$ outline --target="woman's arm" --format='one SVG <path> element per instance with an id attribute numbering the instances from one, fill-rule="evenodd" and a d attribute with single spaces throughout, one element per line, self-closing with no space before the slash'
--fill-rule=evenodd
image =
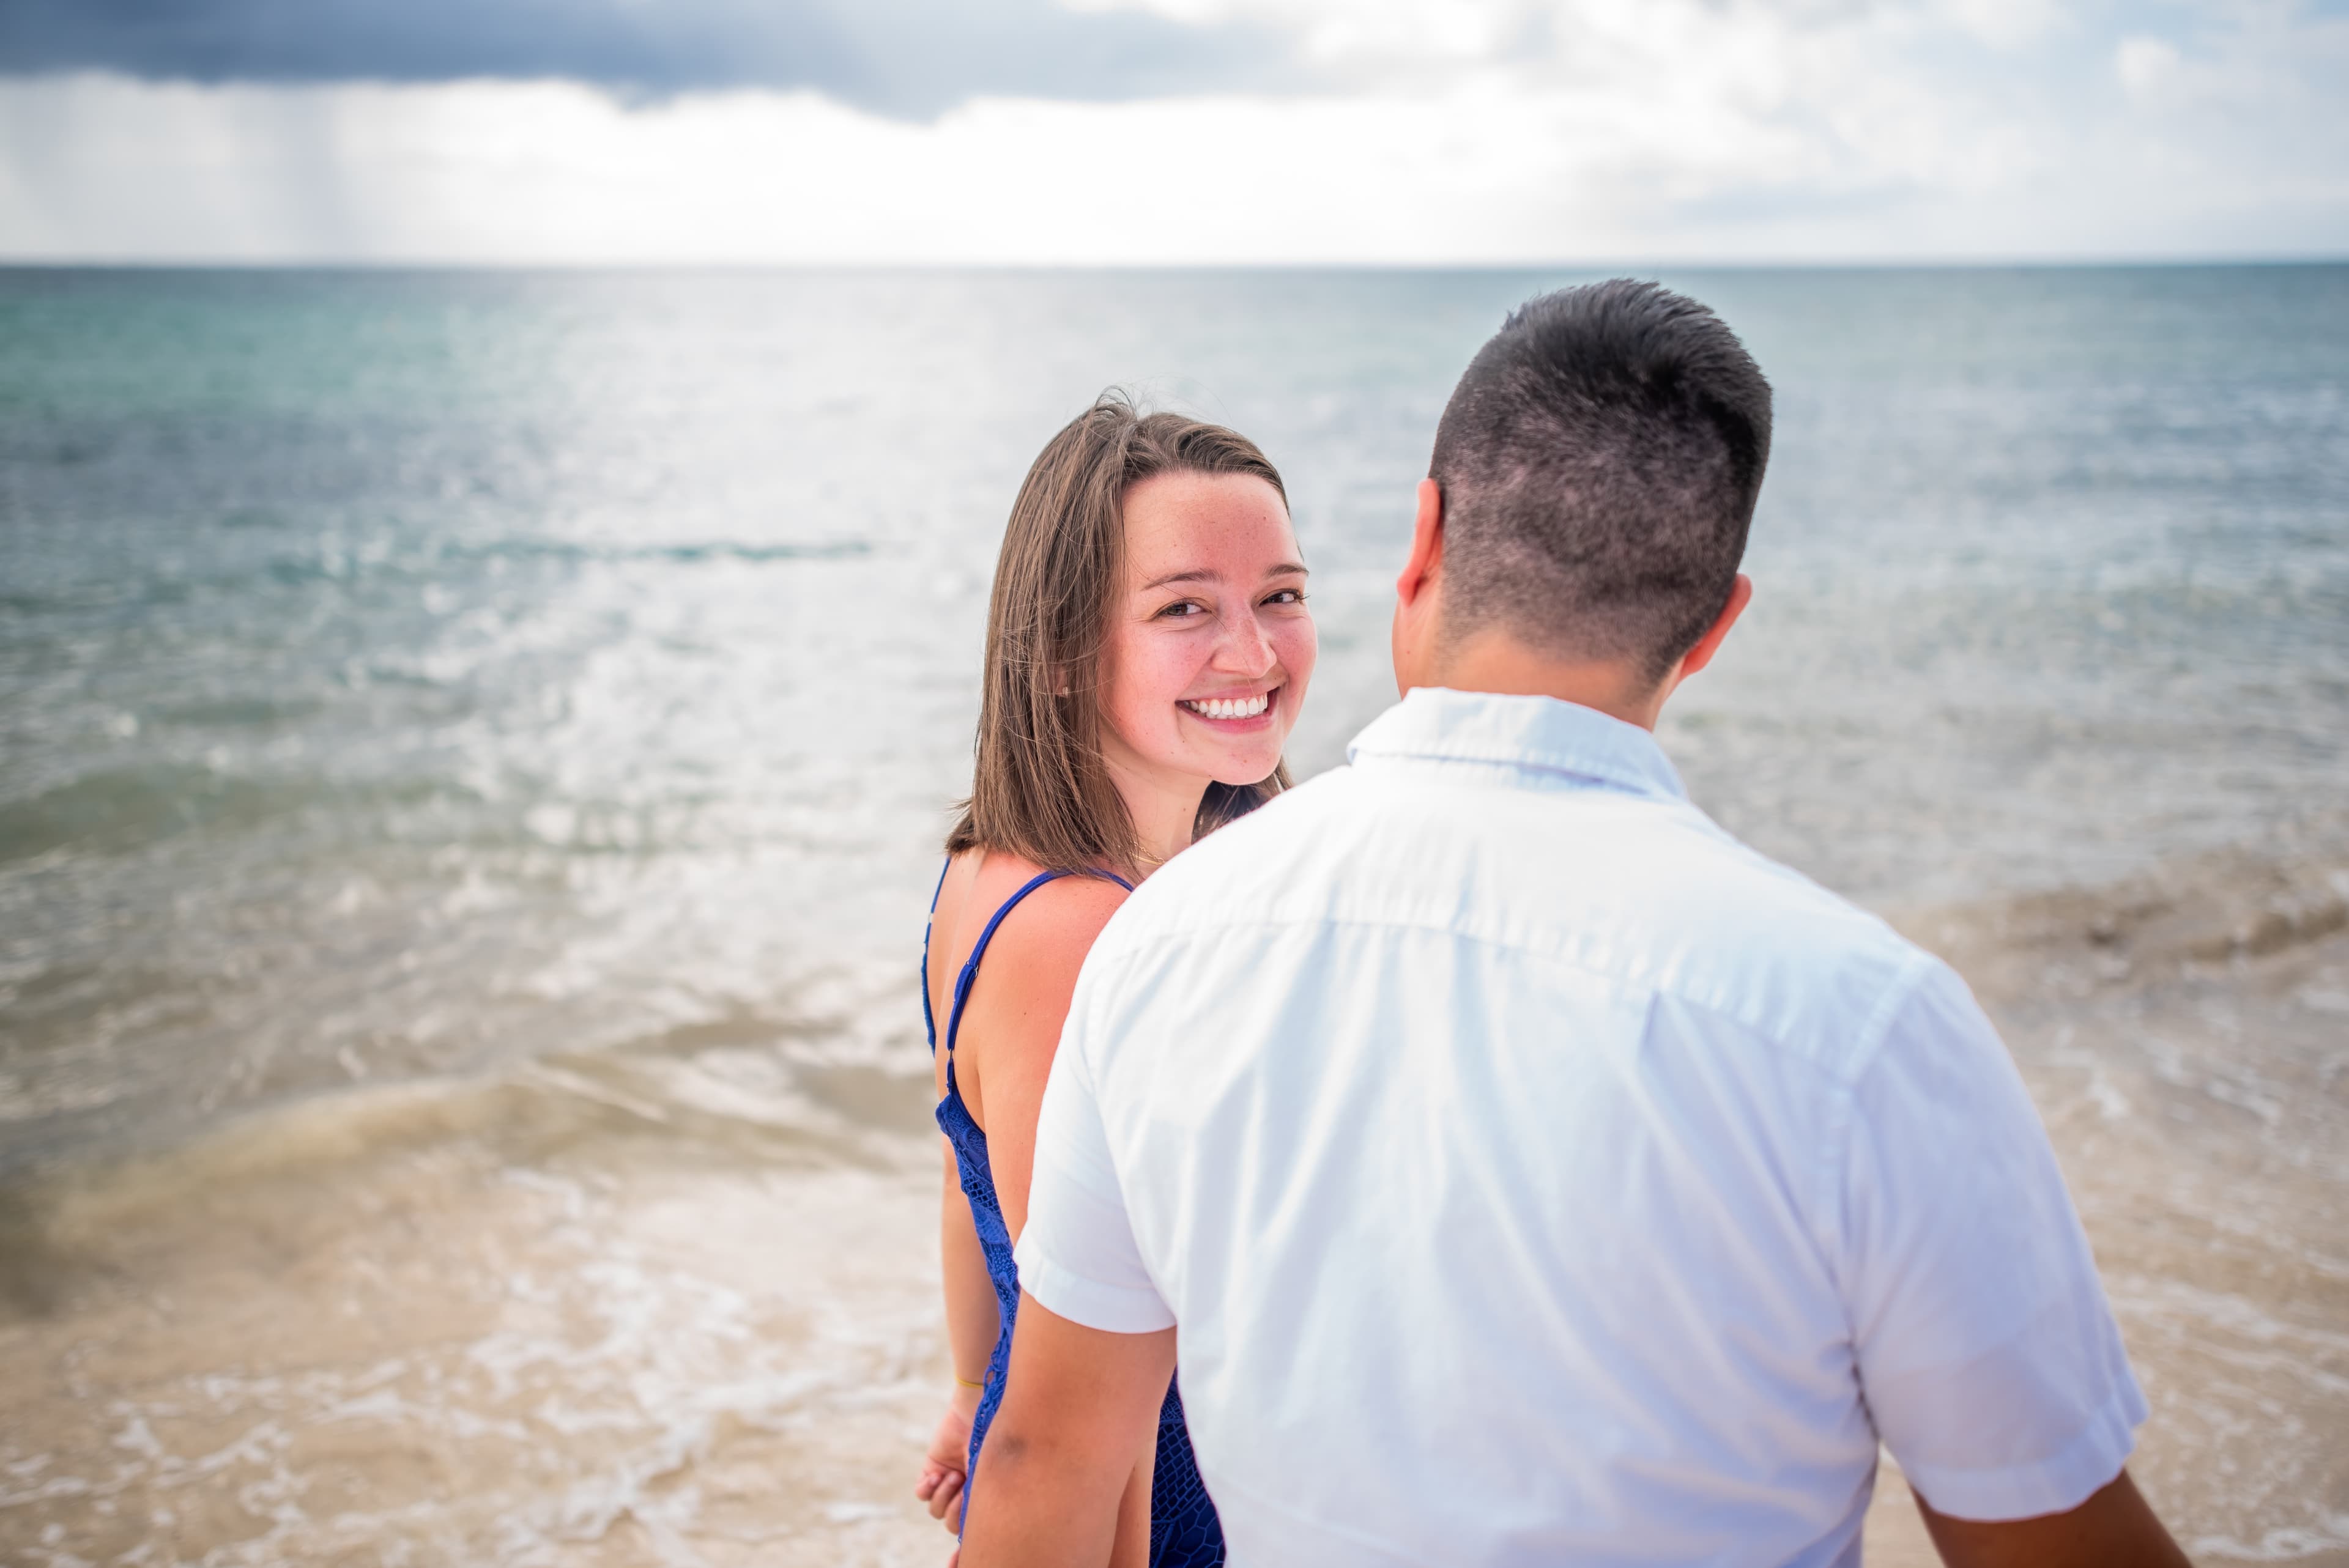
<path id="1" fill-rule="evenodd" d="M 1118 884 L 1090 877 L 1068 877 L 1037 890 L 1000 926 L 968 1000 L 957 1074 L 966 1104 L 986 1132 L 998 1199 L 1015 1243 L 1025 1226 L 1041 1099 L 1083 960 L 1103 926 L 1128 895 Z M 1155 1421 L 1125 1484 L 1114 1530 L 1111 1568 L 1147 1568 Z"/>
<path id="2" fill-rule="evenodd" d="M 1015 1243 L 1024 1227 L 1041 1099 L 1082 962 L 1104 925 L 1128 893 L 1106 880 L 1071 875 L 1047 884 L 1021 903 L 999 928 L 967 1001 L 957 1068 L 964 1101 L 986 1133 L 989 1163 L 1007 1228 Z"/>
<path id="3" fill-rule="evenodd" d="M 981 1381 L 999 1334 L 999 1308 L 960 1178 L 953 1146 L 942 1137 L 944 1161 L 941 1203 L 941 1257 L 949 1348 L 957 1384 Z"/>
<path id="4" fill-rule="evenodd" d="M 942 1138 L 944 1170 L 941 1200 L 941 1257 L 949 1357 L 956 1386 L 932 1439 L 916 1492 L 950 1529 L 959 1527 L 971 1423 L 978 1404 L 981 1382 L 999 1331 L 999 1310 L 961 1182 L 952 1144 Z"/>

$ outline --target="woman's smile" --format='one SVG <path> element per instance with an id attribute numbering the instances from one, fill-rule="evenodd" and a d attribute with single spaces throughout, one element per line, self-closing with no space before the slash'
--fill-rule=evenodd
<path id="1" fill-rule="evenodd" d="M 1273 713 L 1281 687 L 1276 686 L 1256 694 L 1241 693 L 1195 699 L 1180 699 L 1176 704 L 1178 709 L 1218 730 L 1232 733 L 1247 733 L 1268 727 L 1273 719 Z"/>

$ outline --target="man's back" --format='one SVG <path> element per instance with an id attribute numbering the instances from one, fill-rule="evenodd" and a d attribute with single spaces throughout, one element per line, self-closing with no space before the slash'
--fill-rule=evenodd
<path id="1" fill-rule="evenodd" d="M 2004 1052 L 1954 976 L 1873 919 L 1731 841 L 1691 805 L 1646 731 L 1569 703 L 1421 689 L 1358 740 L 1354 762 L 1213 837 L 1159 872 L 1113 921 L 1086 965 L 1039 1135 L 1037 1219 L 1020 1243 L 1023 1279 L 1055 1314 L 1128 1333 L 1179 1323 L 1181 1379 L 1197 1453 L 1238 1564 L 1342 1562 L 1832 1563 L 1855 1560 L 1879 1433 L 1940 1508 L 1987 1518 L 2060 1511 L 2114 1477 L 2143 1412 L 2044 1137 Z"/>

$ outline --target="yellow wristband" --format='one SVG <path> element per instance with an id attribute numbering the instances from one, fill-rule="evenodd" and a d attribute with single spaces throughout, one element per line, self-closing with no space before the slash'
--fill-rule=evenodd
<path id="1" fill-rule="evenodd" d="M 985 1386 L 983 1381 L 977 1382 L 963 1378 L 957 1375 L 954 1380 L 961 1387 L 976 1389 L 983 1390 Z"/>

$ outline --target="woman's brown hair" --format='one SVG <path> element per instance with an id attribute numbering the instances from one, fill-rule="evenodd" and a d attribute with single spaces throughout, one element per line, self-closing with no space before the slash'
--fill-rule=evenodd
<path id="1" fill-rule="evenodd" d="M 1051 871 L 1142 872 L 1144 858 L 1133 824 L 1103 760 L 1101 676 L 1113 604 L 1123 595 L 1125 545 L 1123 498 L 1142 480 L 1168 471 L 1261 478 L 1287 500 L 1281 476 L 1256 445 L 1226 428 L 1168 413 L 1142 414 L 1122 392 L 1111 391 L 1054 436 L 1032 465 L 1013 505 L 1000 552 L 990 603 L 973 789 L 946 842 L 949 855 L 976 848 L 1012 853 Z M 1195 824 L 1195 838 L 1246 813 L 1289 784 L 1284 763 L 1269 778 L 1246 786 L 1210 782 Z"/>

